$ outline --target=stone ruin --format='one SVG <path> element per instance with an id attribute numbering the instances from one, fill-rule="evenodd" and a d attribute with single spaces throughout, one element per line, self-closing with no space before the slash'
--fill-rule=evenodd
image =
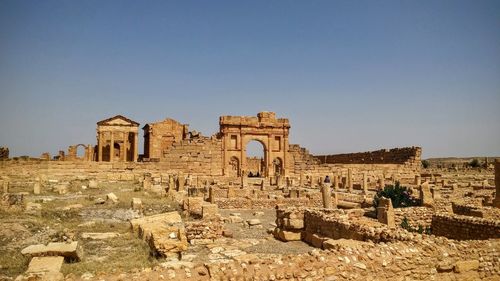
<path id="1" fill-rule="evenodd" d="M 144 154 L 138 154 L 139 123 L 120 115 L 97 122 L 97 145 L 71 145 L 67 152 L 61 151 L 55 160 L 46 155 L 41 159 L 6 159 L 0 162 L 2 199 L 0 207 L 7 219 L 0 219 L 7 229 L 13 217 L 41 220 L 53 227 L 65 226 L 62 235 L 43 236 L 44 228 L 34 236 L 38 241 L 27 239 L 16 248 L 27 261 L 17 279 L 80 280 L 136 279 L 141 280 L 237 280 L 251 277 L 255 280 L 480 280 L 497 280 L 500 276 L 500 162 L 496 161 L 486 170 L 452 170 L 436 168 L 423 169 L 421 165 L 421 147 L 412 147 L 334 155 L 313 155 L 299 145 L 289 144 L 290 122 L 285 118 L 277 118 L 273 112 L 261 112 L 254 116 L 220 116 L 220 131 L 209 137 L 190 130 L 188 125 L 169 119 L 144 125 Z M 129 238 L 121 251 L 131 254 L 145 244 L 147 251 L 133 257 L 158 261 L 150 268 L 140 268 L 133 271 L 67 274 L 64 268 L 78 268 L 77 264 L 89 262 L 112 263 L 113 242 Z M 375 194 L 397 182 L 406 187 L 417 205 L 399 209 L 390 198 L 381 197 L 374 203 Z M 264 158 L 253 158 L 246 155 L 247 144 L 253 140 L 262 144 Z M 92 246 L 103 245 L 103 252 L 93 253 Z M 79 219 L 76 229 L 73 222 Z"/>

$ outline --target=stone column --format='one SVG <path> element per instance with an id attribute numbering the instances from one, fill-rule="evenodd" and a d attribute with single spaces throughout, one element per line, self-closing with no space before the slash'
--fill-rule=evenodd
<path id="1" fill-rule="evenodd" d="M 353 184 L 352 173 L 352 169 L 348 169 L 348 173 L 347 182 L 349 192 L 352 193 L 353 191 Z"/>
<path id="2" fill-rule="evenodd" d="M 263 191 L 265 190 L 265 184 L 264 180 L 261 180 L 260 186 L 260 190 Z"/>
<path id="3" fill-rule="evenodd" d="M 114 132 L 112 131 L 109 133 L 111 134 L 110 139 L 111 140 L 110 145 L 110 162 L 113 162 L 114 160 Z"/>
<path id="4" fill-rule="evenodd" d="M 363 193 L 366 194 L 368 193 L 368 188 L 367 177 L 367 173 L 365 172 L 363 172 Z"/>
<path id="5" fill-rule="evenodd" d="M 247 185 L 247 179 L 245 175 L 241 175 L 241 188 L 245 188 Z"/>
<path id="6" fill-rule="evenodd" d="M 330 185 L 328 184 L 323 184 L 321 188 L 322 191 L 323 207 L 327 209 L 331 209 L 331 198 Z"/>
<path id="7" fill-rule="evenodd" d="M 41 192 L 40 178 L 38 176 L 35 180 L 34 186 L 33 188 L 33 192 L 35 195 L 39 195 Z"/>
<path id="8" fill-rule="evenodd" d="M 305 175 L 302 173 L 301 172 L 299 179 L 299 187 L 300 187 L 302 188 L 304 184 L 304 179 Z"/>
<path id="9" fill-rule="evenodd" d="M 210 186 L 209 189 L 209 202 L 212 204 L 216 203 L 215 202 L 215 196 L 214 191 L 212 186 Z"/>
<path id="10" fill-rule="evenodd" d="M 128 142 L 129 132 L 127 132 L 126 131 L 124 140 L 123 144 L 124 148 L 123 157 L 123 161 L 126 162 L 128 161 L 128 156 L 127 158 L 128 154 L 127 152 L 128 146 Z"/>
<path id="11" fill-rule="evenodd" d="M 178 191 L 183 191 L 184 189 L 185 179 L 183 175 L 184 174 L 179 174 L 178 177 Z"/>
<path id="12" fill-rule="evenodd" d="M 338 175 L 334 175 L 333 179 L 334 183 L 333 182 L 334 186 L 334 191 L 338 191 L 339 187 L 339 180 Z"/>
<path id="13" fill-rule="evenodd" d="M 168 183 L 169 187 L 169 191 L 171 192 L 175 190 L 175 180 L 173 175 L 169 175 Z"/>
<path id="14" fill-rule="evenodd" d="M 496 193 L 495 198 L 493 202 L 493 206 L 499 208 L 500 208 L 500 160 L 498 159 L 496 159 L 494 163 L 495 175 L 495 179 Z"/>
<path id="15" fill-rule="evenodd" d="M 5 177 L 4 176 L 2 185 L 3 189 L 3 193 L 9 193 L 9 189 L 10 185 L 9 178 Z"/>
<path id="16" fill-rule="evenodd" d="M 102 156 L 103 146 L 102 148 L 103 136 L 104 135 L 100 130 L 98 133 L 99 138 L 98 143 L 98 162 L 102 162 Z"/>
<path id="17" fill-rule="evenodd" d="M 138 133 L 134 132 L 134 142 L 133 157 L 133 161 L 136 162 L 137 162 L 138 158 Z"/>

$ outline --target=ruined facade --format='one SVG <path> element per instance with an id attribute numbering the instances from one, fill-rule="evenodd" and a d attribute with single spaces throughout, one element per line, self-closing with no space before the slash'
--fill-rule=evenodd
<path id="1" fill-rule="evenodd" d="M 220 129 L 220 135 L 222 136 L 223 152 L 224 175 L 237 175 L 246 174 L 248 167 L 246 152 L 246 147 L 249 141 L 255 140 L 261 143 L 264 148 L 264 161 L 263 176 L 275 176 L 277 175 L 286 176 L 290 167 L 286 165 L 288 158 L 288 140 L 290 125 L 288 119 L 280 118 L 277 119 L 274 112 L 260 112 L 256 117 L 234 116 L 221 116 L 219 121 Z"/>
<path id="2" fill-rule="evenodd" d="M 104 161 L 113 162 L 123 162 L 132 161 L 136 162 L 138 158 L 138 129 L 139 123 L 138 123 L 120 115 L 119 115 L 103 120 L 97 123 L 97 141 L 98 145 L 97 154 L 97 160 L 100 162 Z"/>
<path id="3" fill-rule="evenodd" d="M 152 160 L 164 160 L 167 156 L 168 150 L 172 147 L 173 143 L 179 142 L 187 138 L 188 132 L 188 125 L 180 123 L 172 119 L 168 118 L 159 122 L 146 124 L 143 128 L 144 134 L 144 158 Z"/>

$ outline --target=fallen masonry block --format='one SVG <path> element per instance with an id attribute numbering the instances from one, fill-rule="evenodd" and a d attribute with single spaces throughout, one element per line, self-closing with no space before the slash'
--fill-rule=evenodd
<path id="1" fill-rule="evenodd" d="M 82 233 L 81 236 L 83 239 L 100 240 L 115 238 L 120 236 L 120 234 L 115 232 L 108 232 L 106 233 Z"/>
<path id="2" fill-rule="evenodd" d="M 142 201 L 140 198 L 132 198 L 131 203 L 131 207 L 134 211 L 135 210 L 142 212 L 143 208 Z"/>
<path id="3" fill-rule="evenodd" d="M 111 201 L 113 203 L 118 203 L 118 197 L 113 193 L 108 193 L 106 196 L 106 200 L 109 201 Z"/>
<path id="4" fill-rule="evenodd" d="M 64 280 L 64 275 L 60 271 L 64 258 L 65 257 L 34 257 L 31 261 L 26 272 L 22 275 L 19 276 L 15 279 L 18 281 L 38 280 L 43 281 L 60 281 Z"/>
<path id="5" fill-rule="evenodd" d="M 178 212 L 171 212 L 167 213 L 161 214 L 135 219 L 131 220 L 132 231 L 148 243 L 154 256 L 169 257 L 178 256 L 180 252 L 187 250 L 188 243 L 184 225 Z"/>
<path id="6" fill-rule="evenodd" d="M 68 261 L 81 261 L 81 250 L 78 246 L 78 241 L 73 242 L 69 243 L 60 242 L 50 243 L 47 245 L 40 244 L 28 246 L 21 251 L 22 254 L 28 256 L 32 257 L 51 256 L 59 256 L 63 257 Z"/>
<path id="7" fill-rule="evenodd" d="M 64 261 L 64 257 L 60 256 L 54 256 L 52 257 L 34 257 L 31 261 L 26 272 L 29 273 L 52 272 L 60 272 L 60 270 Z"/>

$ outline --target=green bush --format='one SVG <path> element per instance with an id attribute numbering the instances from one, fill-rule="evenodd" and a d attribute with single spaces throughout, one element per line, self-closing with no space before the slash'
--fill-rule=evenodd
<path id="1" fill-rule="evenodd" d="M 477 168 L 480 167 L 480 164 L 478 159 L 474 159 L 469 162 L 469 166 L 473 168 Z"/>
<path id="2" fill-rule="evenodd" d="M 427 160 L 422 160 L 421 163 L 422 163 L 422 167 L 425 169 L 429 167 L 430 166 L 430 162 Z"/>
<path id="3" fill-rule="evenodd" d="M 405 207 L 416 206 L 420 205 L 419 199 L 413 197 L 410 190 L 407 187 L 401 186 L 399 182 L 397 182 L 393 185 L 386 185 L 383 190 L 379 190 L 375 195 L 373 201 L 374 207 L 377 208 L 380 198 L 383 197 L 390 199 L 394 208 L 400 208 Z"/>
<path id="4" fill-rule="evenodd" d="M 417 232 L 420 234 L 431 234 L 431 228 L 429 227 L 425 227 L 425 229 L 422 225 L 418 225 L 418 227 L 417 228 L 413 228 L 408 221 L 409 220 L 405 217 L 404 217 L 400 225 L 402 228 L 410 232 Z"/>

